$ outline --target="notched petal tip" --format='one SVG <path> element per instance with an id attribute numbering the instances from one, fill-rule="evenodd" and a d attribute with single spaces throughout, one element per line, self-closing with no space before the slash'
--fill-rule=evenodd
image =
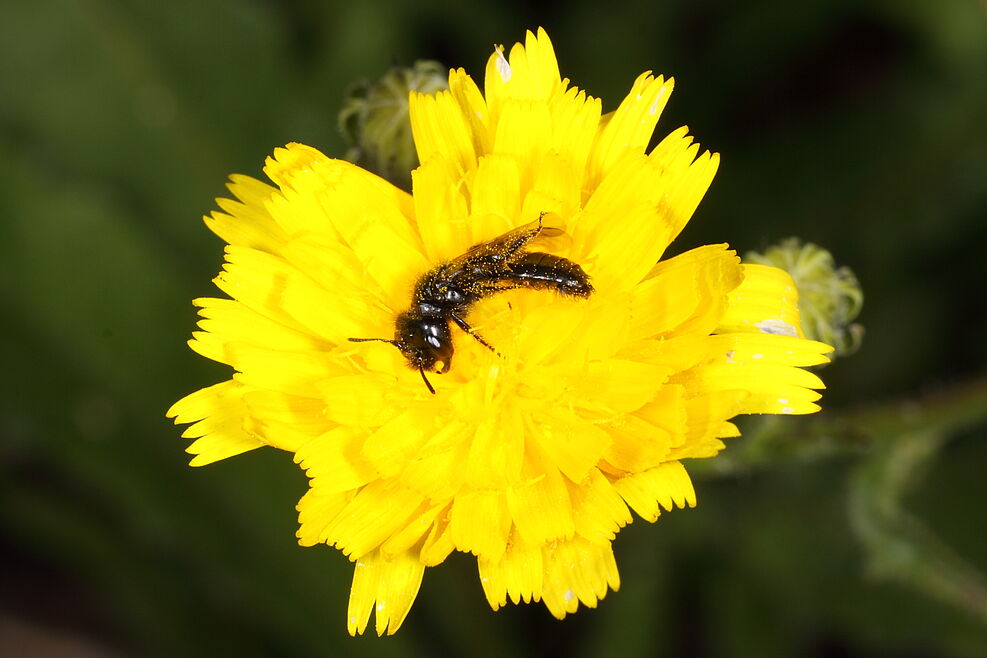
<path id="1" fill-rule="evenodd" d="M 291 176 L 300 172 L 310 171 L 315 163 L 329 158 L 320 151 L 310 146 L 295 142 L 291 142 L 282 147 L 276 148 L 271 156 L 266 157 L 264 171 L 271 180 L 281 187 L 288 186 Z"/>

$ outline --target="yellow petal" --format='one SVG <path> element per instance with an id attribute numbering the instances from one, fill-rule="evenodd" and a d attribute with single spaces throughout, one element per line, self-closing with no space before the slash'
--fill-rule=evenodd
<path id="1" fill-rule="evenodd" d="M 441 563 L 455 548 L 447 518 L 447 512 L 440 512 L 423 543 L 420 554 L 420 562 L 426 566 L 435 566 Z"/>
<path id="2" fill-rule="evenodd" d="M 512 414 L 506 414 L 496 418 L 483 418 L 474 430 L 465 469 L 465 482 L 475 489 L 494 489 L 518 482 L 524 457 L 525 443 L 524 431 L 519 418 Z"/>
<path id="3" fill-rule="evenodd" d="M 470 434 L 465 423 L 453 421 L 436 431 L 417 452 L 398 477 L 402 483 L 432 500 L 447 500 L 452 498 L 461 487 L 465 478 L 463 465 L 467 460 L 471 444 L 468 439 Z"/>
<path id="4" fill-rule="evenodd" d="M 497 154 L 485 156 L 479 160 L 479 165 L 470 185 L 470 243 L 475 244 L 490 240 L 512 229 L 520 212 L 520 174 L 516 159 L 508 155 Z"/>
<path id="5" fill-rule="evenodd" d="M 321 489 L 310 488 L 301 498 L 296 508 L 299 513 L 299 528 L 296 533 L 300 545 L 308 547 L 321 542 L 325 528 L 345 507 L 353 497 L 353 491 L 346 491 L 328 492 Z"/>
<path id="6" fill-rule="evenodd" d="M 643 154 L 651 138 L 660 115 L 666 104 L 674 86 L 674 79 L 665 81 L 663 77 L 654 78 L 649 71 L 640 75 L 625 98 L 601 131 L 591 155 L 588 178 L 591 187 L 609 173 L 614 165 L 628 154 Z"/>
<path id="7" fill-rule="evenodd" d="M 587 96 L 585 92 L 573 87 L 560 94 L 556 94 L 549 100 L 552 119 L 552 148 L 567 165 L 572 172 L 573 177 L 570 182 L 574 187 L 582 188 L 588 160 L 599 128 L 601 112 L 601 103 L 599 99 Z"/>
<path id="8" fill-rule="evenodd" d="M 611 444 L 603 456 L 607 463 L 623 472 L 637 472 L 653 467 L 664 461 L 671 448 L 675 435 L 635 415 L 627 415 L 609 423 L 603 429 L 611 436 Z"/>
<path id="9" fill-rule="evenodd" d="M 779 268 L 755 264 L 743 264 L 743 282 L 731 292 L 726 311 L 717 329 L 718 333 L 741 332 L 754 332 L 803 337 L 800 320 L 797 287 L 789 274 Z"/>
<path id="10" fill-rule="evenodd" d="M 533 429 L 529 434 L 550 462 L 570 480 L 580 484 L 610 445 L 611 439 L 606 432 L 592 424 L 584 421 L 576 414 L 562 408 L 555 408 L 534 414 L 532 419 Z"/>
<path id="11" fill-rule="evenodd" d="M 706 151 L 697 158 L 699 146 L 692 144 L 692 138 L 687 135 L 687 128 L 683 127 L 667 136 L 649 155 L 649 160 L 664 173 L 665 184 L 664 191 L 659 203 L 659 211 L 664 221 L 671 229 L 671 240 L 675 239 L 690 219 L 711 184 L 719 165 L 719 154 Z"/>
<path id="12" fill-rule="evenodd" d="M 664 334 L 708 334 L 719 324 L 727 306 L 727 293 L 741 283 L 741 270 L 738 257 L 724 245 L 709 245 L 686 252 L 656 265 L 648 278 L 633 289 L 631 301 L 632 309 L 630 335 L 634 337 L 645 337 Z"/>
<path id="13" fill-rule="evenodd" d="M 828 363 L 829 359 L 825 355 L 833 350 L 831 346 L 815 341 L 795 337 L 761 333 L 728 333 L 708 337 L 707 342 L 713 352 L 717 354 L 717 360 L 724 363 L 732 363 L 740 365 L 765 364 L 805 367 Z"/>
<path id="14" fill-rule="evenodd" d="M 506 499 L 502 491 L 480 491 L 472 490 L 459 493 L 454 500 L 450 517 L 450 530 L 457 549 L 480 556 L 496 559 L 504 553 L 511 524 Z"/>
<path id="15" fill-rule="evenodd" d="M 533 455 L 528 457 L 530 473 L 529 480 L 525 485 L 507 488 L 507 500 L 509 509 L 517 531 L 523 540 L 528 544 L 539 546 L 553 541 L 572 537 L 575 531 L 572 509 L 566 486 L 560 473 L 543 457 Z"/>
<path id="16" fill-rule="evenodd" d="M 681 444 L 686 425 L 688 421 L 688 414 L 686 408 L 688 391 L 682 385 L 666 384 L 658 391 L 650 402 L 637 410 L 634 415 L 663 432 L 668 437 L 669 445 L 673 447 Z M 683 341 L 677 340 L 667 341 L 666 345 L 671 344 L 680 345 Z"/>
<path id="17" fill-rule="evenodd" d="M 580 602 L 591 608 L 595 608 L 598 600 L 604 598 L 609 588 L 619 590 L 620 580 L 610 542 L 597 544 L 578 537 L 571 540 L 558 543 L 544 549 L 545 574 L 542 590 L 543 601 L 552 615 L 559 619 L 577 610 Z"/>
<path id="18" fill-rule="evenodd" d="M 300 352 L 278 351 L 255 345 L 225 341 L 221 336 L 205 332 L 194 332 L 190 347 L 201 355 L 233 366 L 240 372 L 234 376 L 242 383 L 258 388 L 263 388 L 312 397 L 318 395 L 314 384 L 322 378 L 337 376 L 345 372 L 337 356 L 333 353 L 320 351 Z"/>
<path id="19" fill-rule="evenodd" d="M 343 294 L 341 290 L 331 291 L 320 286 L 279 257 L 251 249 L 231 246 L 227 248 L 227 264 L 214 282 L 220 289 L 257 312 L 285 325 L 336 343 L 341 342 L 352 336 L 359 336 L 364 324 L 360 318 L 369 312 L 366 300 Z"/>
<path id="20" fill-rule="evenodd" d="M 806 370 L 788 365 L 778 364 L 777 360 L 752 360 L 744 362 L 732 362 L 728 354 L 715 358 L 677 377 L 677 382 L 686 383 L 694 391 L 701 393 L 736 390 L 747 393 L 742 413 L 773 413 L 796 414 L 811 413 L 819 409 L 814 403 L 821 396 L 814 389 L 821 389 L 825 386 L 818 376 Z"/>
<path id="21" fill-rule="evenodd" d="M 468 212 L 467 202 L 460 190 L 461 173 L 454 169 L 450 160 L 440 156 L 436 156 L 412 172 L 415 210 L 425 253 L 432 265 L 452 258 L 464 252 L 471 244 L 471 235 L 467 220 Z"/>
<path id="22" fill-rule="evenodd" d="M 668 459 L 701 458 L 712 457 L 725 447 L 720 438 L 733 437 L 739 435 L 736 426 L 726 420 L 744 411 L 743 406 L 750 394 L 740 390 L 716 391 L 692 397 L 684 401 L 685 419 L 683 423 L 684 433 L 682 442 L 669 453 Z"/>
<path id="23" fill-rule="evenodd" d="M 362 488 L 347 505 L 326 527 L 319 539 L 335 546 L 348 556 L 364 555 L 376 549 L 391 536 L 405 527 L 423 511 L 423 497 L 394 481 L 386 480 L 376 480 Z"/>
<path id="24" fill-rule="evenodd" d="M 545 299 L 545 294 L 523 291 L 518 297 L 523 303 L 537 295 L 541 298 L 541 304 L 532 303 L 530 311 L 526 309 L 523 323 L 519 328 L 520 334 L 516 337 L 519 356 L 529 363 L 547 363 L 552 361 L 555 356 L 564 353 L 572 354 L 572 350 L 567 350 L 570 340 L 579 334 L 579 327 L 586 313 L 579 302 L 549 298 Z"/>
<path id="25" fill-rule="evenodd" d="M 384 180 L 346 161 L 329 158 L 314 148 L 294 143 L 275 151 L 267 160 L 264 171 L 281 189 L 281 194 L 272 197 L 265 207 L 290 238 L 303 233 L 327 233 L 348 236 L 348 231 L 356 230 L 369 219 L 389 229 L 410 244 L 415 244 L 416 238 L 411 220 L 413 207 L 410 195 Z"/>
<path id="26" fill-rule="evenodd" d="M 438 516 L 448 516 L 448 504 L 443 502 L 423 510 L 419 515 L 412 517 L 405 527 L 394 534 L 381 546 L 381 554 L 385 557 L 390 557 L 402 553 L 413 551 L 417 552 L 423 544 L 425 536 L 434 529 L 438 521 Z"/>
<path id="27" fill-rule="evenodd" d="M 290 238 L 312 235 L 347 245 L 353 252 L 361 267 L 378 286 L 383 295 L 394 295 L 388 302 L 393 306 L 400 305 L 403 289 L 417 273 L 425 270 L 425 261 L 421 254 L 422 246 L 411 220 L 413 207 L 410 196 L 389 183 L 349 163 L 328 158 L 314 150 L 298 145 L 290 145 L 285 149 L 279 149 L 265 170 L 283 189 L 268 205 L 268 210 Z"/>
<path id="28" fill-rule="evenodd" d="M 633 520 L 625 502 L 604 475 L 598 469 L 592 469 L 580 484 L 569 483 L 568 488 L 574 512 L 576 533 L 591 543 L 611 542 L 619 530 Z"/>
<path id="29" fill-rule="evenodd" d="M 299 448 L 294 457 L 294 461 L 302 467 L 312 481 L 311 486 L 319 491 L 322 496 L 353 490 L 363 486 L 377 478 L 378 474 L 372 463 L 361 454 L 365 438 L 349 428 L 340 427 L 325 433 Z"/>
<path id="30" fill-rule="evenodd" d="M 399 406 L 404 400 L 382 392 L 390 392 L 394 384 L 394 377 L 386 374 L 364 373 L 322 378 L 315 383 L 314 387 L 318 392 L 323 403 L 321 412 L 331 421 L 356 428 L 367 429 L 379 427 L 390 421 L 397 413 Z"/>
<path id="31" fill-rule="evenodd" d="M 628 287 L 641 280 L 654 265 L 694 211 L 711 180 L 718 160 L 707 153 L 696 160 L 697 145 L 678 154 L 668 163 L 640 154 L 629 153 L 613 164 L 609 172 L 593 193 L 575 223 L 575 253 L 578 260 L 592 265 L 594 275 L 602 286 Z"/>
<path id="32" fill-rule="evenodd" d="M 317 398 L 287 394 L 281 391 L 261 389 L 248 390 L 242 395 L 248 411 L 244 427 L 270 444 L 283 449 L 294 450 L 316 437 L 332 428 L 334 424 L 324 416 L 325 402 Z"/>
<path id="33" fill-rule="evenodd" d="M 412 131 L 420 162 L 424 164 L 429 162 L 438 154 L 449 160 L 461 175 L 473 170 L 476 165 L 477 155 L 470 132 L 471 124 L 464 116 L 456 100 L 450 92 L 442 91 L 433 96 L 412 91 L 409 98 L 409 108 Z"/>
<path id="34" fill-rule="evenodd" d="M 614 222 L 607 231 L 594 240 L 585 257 L 585 262 L 592 265 L 594 284 L 600 289 L 626 290 L 638 283 L 649 271 L 658 260 L 670 241 L 670 229 L 662 223 L 657 207 L 650 204 L 642 204 L 626 211 L 621 217 L 619 222 Z"/>
<path id="35" fill-rule="evenodd" d="M 233 175 L 227 187 L 239 201 L 221 198 L 215 199 L 224 212 L 215 211 L 203 218 L 208 228 L 228 243 L 262 250 L 274 254 L 286 238 L 285 233 L 270 215 L 266 208 L 267 201 L 278 193 L 276 189 L 262 182 L 247 176 Z"/>
<path id="36" fill-rule="evenodd" d="M 375 552 L 363 556 L 356 562 L 347 615 L 348 619 L 347 629 L 350 635 L 362 634 L 366 628 L 371 610 L 375 612 L 375 630 L 378 635 L 393 634 L 399 629 L 411 608 L 420 587 L 424 571 L 424 567 L 413 554 L 407 553 L 386 557 Z"/>
<path id="37" fill-rule="evenodd" d="M 243 427 L 243 417 L 247 411 L 242 398 L 246 387 L 232 381 L 227 381 L 195 392 L 176 402 L 165 415 L 174 419 L 176 423 L 194 423 L 184 431 L 183 437 L 190 438 L 201 437 L 187 448 L 186 452 L 195 456 L 189 464 L 193 466 L 201 466 L 266 445 L 257 436 L 249 433 Z"/>
<path id="38" fill-rule="evenodd" d="M 292 351 L 321 350 L 327 349 L 331 344 L 311 334 L 288 327 L 273 320 L 269 317 L 233 300 L 209 298 L 197 298 L 192 303 L 200 308 L 199 315 L 203 318 L 198 324 L 200 329 L 221 339 L 224 344 L 243 343 L 276 351 Z M 220 357 L 220 361 L 230 363 Z"/>
<path id="39" fill-rule="evenodd" d="M 696 503 L 695 494 L 691 480 L 680 462 L 672 461 L 643 472 L 627 476 L 616 481 L 613 486 L 633 510 L 644 519 L 650 522 L 656 521 L 660 515 L 662 507 L 669 512 L 675 507 L 684 508 L 685 506 L 694 507 Z"/>
<path id="40" fill-rule="evenodd" d="M 578 212 L 581 199 L 580 173 L 573 162 L 558 152 L 550 151 L 544 154 L 538 166 L 533 173 L 530 188 L 524 196 L 523 206 L 520 212 L 523 218 L 535 218 L 549 213 L 560 218 L 568 218 Z"/>
<path id="41" fill-rule="evenodd" d="M 523 600 L 526 603 L 540 600 L 544 575 L 543 553 L 541 547 L 526 544 L 515 530 L 504 554 L 495 558 L 481 556 L 478 560 L 480 581 L 488 602 L 492 609 L 496 610 L 505 605 L 508 595 L 515 604 Z"/>
<path id="42" fill-rule="evenodd" d="M 490 125 L 495 126 L 503 103 L 511 99 L 546 100 L 559 91 L 562 84 L 557 62 L 552 44 L 544 30 L 539 28 L 536 36 L 528 30 L 524 47 L 519 43 L 512 47 L 509 58 L 505 58 L 501 48 L 497 48 L 488 60 L 484 85 L 485 95 L 492 119 Z"/>
<path id="43" fill-rule="evenodd" d="M 309 276 L 320 288 L 328 291 L 357 290 L 363 291 L 368 297 L 368 303 L 363 308 L 366 314 L 362 319 L 367 330 L 391 321 L 395 312 L 407 306 L 410 296 L 403 281 L 412 269 L 424 267 L 424 260 L 419 257 L 396 257 L 393 262 L 402 262 L 402 268 L 396 275 L 392 270 L 388 275 L 394 288 L 388 289 L 372 276 L 352 248 L 337 239 L 333 239 L 323 234 L 308 233 L 294 239 L 286 241 L 279 252 L 290 265 Z M 400 285 L 392 283 L 396 279 L 402 281 Z M 407 249 L 402 242 L 397 248 Z"/>
<path id="44" fill-rule="evenodd" d="M 416 453 L 419 447 L 428 439 L 431 426 L 427 419 L 413 409 L 407 409 L 397 415 L 389 421 L 375 430 L 367 439 L 363 447 L 363 454 L 384 477 L 392 477 L 398 474 Z"/>
<path id="45" fill-rule="evenodd" d="M 449 80 L 449 90 L 459 107 L 461 113 L 469 124 L 475 153 L 480 157 L 489 153 L 492 139 L 489 128 L 489 113 L 486 101 L 473 80 L 461 67 L 450 71 Z"/>
<path id="46" fill-rule="evenodd" d="M 548 106 L 545 102 L 511 98 L 506 100 L 501 109 L 499 121 L 494 136 L 493 153 L 511 156 L 520 164 L 520 188 L 523 195 L 532 187 L 536 173 L 542 159 L 551 147 L 551 116 Z"/>

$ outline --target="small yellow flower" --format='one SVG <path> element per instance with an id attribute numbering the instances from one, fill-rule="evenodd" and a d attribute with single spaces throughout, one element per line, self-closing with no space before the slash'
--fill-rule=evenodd
<path id="1" fill-rule="evenodd" d="M 421 166 L 413 172 L 413 196 L 346 162 L 296 143 L 275 151 L 264 170 L 275 186 L 235 175 L 229 187 L 237 201 L 223 199 L 205 223 L 229 244 L 217 286 L 233 299 L 198 299 L 202 319 L 190 345 L 200 354 L 233 367 L 232 379 L 184 397 L 167 414 L 188 427 L 194 466 L 267 445 L 291 451 L 310 479 L 310 489 L 298 504 L 301 545 L 335 545 L 356 564 L 348 616 L 349 633 L 362 633 L 375 610 L 377 634 L 396 632 L 417 595 L 425 567 L 438 565 L 454 550 L 476 554 L 480 578 L 490 606 L 541 600 L 558 619 L 584 605 L 592 607 L 620 582 L 610 543 L 635 513 L 653 523 L 663 511 L 695 504 L 694 489 L 680 460 L 714 456 L 737 431 L 729 420 L 740 413 L 812 414 L 822 381 L 800 367 L 824 363 L 829 346 L 802 337 L 795 284 L 782 269 L 743 264 L 726 245 L 703 246 L 662 261 L 663 254 L 693 213 L 714 176 L 719 156 L 700 152 L 682 127 L 645 152 L 673 82 L 642 73 L 616 111 L 603 119 L 600 102 L 561 79 L 550 39 L 541 29 L 505 54 L 497 48 L 487 64 L 484 94 L 462 69 L 450 71 L 448 92 L 411 95 L 411 121 Z M 414 282 L 436 265 L 548 213 L 568 236 L 539 248 L 581 264 L 596 290 L 585 300 L 540 290 L 512 290 L 487 297 L 470 309 L 469 322 L 497 351 L 492 352 L 455 327 L 455 357 L 449 373 L 430 375 L 434 396 L 394 346 L 379 342 L 349 343 L 351 337 L 391 337 L 396 316 L 409 308 Z"/>

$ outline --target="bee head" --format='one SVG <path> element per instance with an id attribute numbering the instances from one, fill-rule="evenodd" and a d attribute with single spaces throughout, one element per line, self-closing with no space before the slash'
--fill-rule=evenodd
<path id="1" fill-rule="evenodd" d="M 418 369 L 426 386 L 431 393 L 435 395 L 435 390 L 425 375 L 425 369 L 433 370 L 438 362 L 442 363 L 441 369 L 434 371 L 440 374 L 446 373 L 450 369 L 453 350 L 452 338 L 447 321 L 435 318 L 425 318 L 418 314 L 406 312 L 399 315 L 396 321 L 395 339 L 371 338 L 348 338 L 353 342 L 379 341 L 393 345 L 399 349 L 411 366 Z"/>
<path id="2" fill-rule="evenodd" d="M 428 369 L 443 374 L 449 370 L 453 353 L 453 343 L 448 321 L 442 319 L 422 316 L 406 312 L 398 316 L 395 323 L 395 336 L 394 343 L 413 367 L 419 368 L 423 372 Z M 436 364 L 441 362 L 441 369 L 435 370 Z"/>

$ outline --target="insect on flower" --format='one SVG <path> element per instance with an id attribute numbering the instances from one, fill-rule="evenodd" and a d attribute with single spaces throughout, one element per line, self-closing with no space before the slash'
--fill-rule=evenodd
<path id="1" fill-rule="evenodd" d="M 435 390 L 425 375 L 425 369 L 433 370 L 441 362 L 441 367 L 434 370 L 438 375 L 449 371 L 454 350 L 450 326 L 450 320 L 490 351 L 497 351 L 464 318 L 474 303 L 497 293 L 518 288 L 552 289 L 566 296 L 587 297 L 594 291 L 588 276 L 579 265 L 565 258 L 546 253 L 524 251 L 525 246 L 536 238 L 562 235 L 562 229 L 543 225 L 543 213 L 537 220 L 517 228 L 491 240 L 474 245 L 463 254 L 428 271 L 418 280 L 413 291 L 411 308 L 396 317 L 394 339 L 374 338 L 348 338 L 354 342 L 380 341 L 396 346 L 413 367 L 418 369 L 429 391 L 435 395 Z"/>

